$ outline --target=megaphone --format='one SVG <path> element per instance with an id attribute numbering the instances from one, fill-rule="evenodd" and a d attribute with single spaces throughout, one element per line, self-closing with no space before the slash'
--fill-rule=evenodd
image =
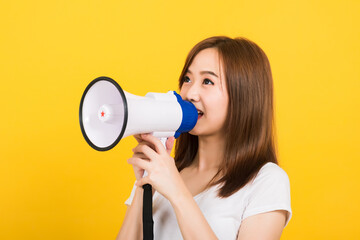
<path id="1" fill-rule="evenodd" d="M 83 135 L 88 144 L 93 148 L 99 151 L 106 151 L 111 149 L 118 144 L 121 139 L 131 135 L 143 133 L 150 133 L 159 138 L 166 138 L 172 136 L 176 138 L 182 133 L 190 131 L 196 124 L 198 116 L 197 110 L 191 102 L 182 100 L 181 96 L 174 91 L 170 91 L 166 93 L 156 93 L 150 92 L 143 97 L 131 94 L 123 90 L 116 81 L 108 77 L 98 77 L 91 82 L 86 88 L 82 96 L 80 104 L 79 116 L 81 129 Z"/>
<path id="2" fill-rule="evenodd" d="M 151 133 L 155 136 L 161 139 L 164 146 L 167 137 L 174 136 L 176 139 L 181 133 L 190 131 L 196 124 L 198 116 L 197 110 L 191 102 L 182 100 L 181 96 L 174 91 L 170 91 L 166 93 L 149 93 L 144 97 L 138 96 L 125 92 L 116 81 L 108 77 L 98 77 L 87 86 L 82 96 L 80 104 L 79 115 L 81 130 L 84 137 L 88 144 L 93 148 L 99 151 L 106 151 L 112 149 L 123 138 L 131 135 L 143 133 Z M 153 239 L 152 200 L 152 189 L 151 185 L 147 184 L 143 186 L 144 190 L 143 203 L 143 230 L 144 240 Z"/>

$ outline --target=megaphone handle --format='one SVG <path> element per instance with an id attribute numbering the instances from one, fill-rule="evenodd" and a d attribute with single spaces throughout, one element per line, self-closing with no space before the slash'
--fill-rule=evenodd
<path id="1" fill-rule="evenodd" d="M 152 240 L 154 239 L 153 228 L 153 224 L 154 224 L 152 216 L 152 186 L 149 184 L 145 184 L 143 187 L 144 191 L 143 200 L 143 239 L 146 240 Z M 167 138 L 163 136 L 160 140 L 166 149 L 166 144 Z M 148 175 L 145 171 L 144 176 Z"/>
<path id="2" fill-rule="evenodd" d="M 160 138 L 161 143 L 164 145 L 164 146 L 166 150 L 166 144 L 167 138 L 165 137 L 161 137 L 163 138 Z"/>

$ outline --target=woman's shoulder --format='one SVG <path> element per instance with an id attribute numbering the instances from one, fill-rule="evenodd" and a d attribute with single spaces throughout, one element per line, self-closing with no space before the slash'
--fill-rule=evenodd
<path id="1" fill-rule="evenodd" d="M 247 205 L 246 210 L 243 216 L 244 219 L 249 216 L 260 213 L 272 211 L 277 210 L 285 210 L 288 212 L 287 219 L 287 223 L 291 217 L 291 208 L 290 185 L 289 178 L 287 174 L 281 167 L 274 163 L 270 162 L 265 164 L 260 170 L 257 175 L 251 183 L 247 185 L 246 197 Z"/>
<path id="2" fill-rule="evenodd" d="M 278 165 L 274 163 L 270 162 L 264 165 L 259 171 L 255 178 L 244 187 L 247 197 L 251 198 L 258 197 L 266 197 L 267 198 L 273 194 L 277 194 L 285 196 L 289 196 L 290 192 L 290 183 L 289 178 L 286 172 Z"/>
<path id="3" fill-rule="evenodd" d="M 264 164 L 254 179 L 253 183 L 265 180 L 271 180 L 275 181 L 276 180 L 289 181 L 289 178 L 286 172 L 277 164 L 272 162 L 267 162 L 269 163 Z"/>
<path id="4" fill-rule="evenodd" d="M 262 193 L 267 192 L 270 194 L 271 191 L 282 192 L 290 192 L 290 183 L 289 178 L 286 172 L 277 164 L 272 162 L 267 162 L 269 163 L 264 164 L 259 171 L 256 176 L 243 187 L 230 196 L 233 198 L 248 198 L 260 194 L 264 194 Z M 217 185 L 216 191 L 220 189 L 222 185 Z"/>

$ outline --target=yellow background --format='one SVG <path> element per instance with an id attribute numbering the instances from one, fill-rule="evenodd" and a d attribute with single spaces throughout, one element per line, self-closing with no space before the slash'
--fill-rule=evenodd
<path id="1" fill-rule="evenodd" d="M 0 0 L 0 104 L 0 239 L 114 239 L 122 223 L 125 211 L 124 202 L 128 196 L 135 178 L 131 167 L 126 162 L 135 143 L 130 136 L 109 152 L 98 152 L 89 147 L 82 136 L 79 125 L 78 110 L 82 93 L 89 82 L 100 75 L 113 77 L 128 92 L 142 96 L 149 92 L 164 92 L 177 89 L 177 80 L 188 51 L 199 41 L 212 35 L 244 36 L 258 43 L 268 55 L 272 67 L 275 89 L 277 131 L 280 166 L 290 175 L 293 216 L 281 239 L 359 239 L 360 191 L 360 153 L 359 149 L 360 97 L 360 1 L 273 0 L 233 1 L 103 1 L 98 0 L 14 1 Z"/>

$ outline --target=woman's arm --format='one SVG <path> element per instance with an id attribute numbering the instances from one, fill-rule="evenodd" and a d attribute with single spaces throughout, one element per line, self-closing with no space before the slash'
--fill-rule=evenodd
<path id="1" fill-rule="evenodd" d="M 267 213 L 258 214 L 249 217 L 242 221 L 239 231 L 237 240 L 276 240 L 280 239 L 284 226 L 285 228 L 286 217 L 287 211 L 283 210 L 275 210 L 277 211 L 265 212 Z"/>
<path id="2" fill-rule="evenodd" d="M 144 191 L 142 187 L 137 187 L 131 204 L 127 209 L 124 219 L 123 223 L 116 239 L 117 240 L 130 240 L 134 239 L 135 240 L 142 239 L 143 233 L 142 215 L 143 201 L 143 193 Z M 135 166 L 133 166 L 134 173 L 137 180 L 141 179 L 143 175 L 144 170 Z M 139 145 L 142 144 L 147 144 L 141 139 L 140 135 L 134 135 L 135 138 Z M 133 157 L 140 157 L 144 159 L 148 160 L 144 155 L 135 153 L 134 152 Z"/>
<path id="3" fill-rule="evenodd" d="M 208 239 L 206 240 L 218 239 L 208 223 L 193 197 L 184 184 L 181 191 L 179 188 L 178 194 L 174 196 L 169 200 L 173 207 L 176 215 L 177 221 L 184 239 L 200 239 L 198 240 Z"/>
<path id="4" fill-rule="evenodd" d="M 143 169 L 147 171 L 148 175 L 138 180 L 136 184 L 137 186 L 141 186 L 145 184 L 150 184 L 161 194 L 170 201 L 175 212 L 177 219 L 183 238 L 186 239 L 196 240 L 197 239 L 201 240 L 205 239 L 209 240 L 217 238 L 185 184 L 180 175 L 175 165 L 175 161 L 169 154 L 158 139 L 150 135 L 141 135 L 142 139 L 148 142 L 148 145 L 139 145 L 133 150 L 137 154 L 141 154 L 150 160 L 148 161 L 138 157 L 130 158 L 127 162 L 139 169 Z M 152 144 L 152 148 L 148 146 Z"/>
<path id="5" fill-rule="evenodd" d="M 121 228 L 116 239 L 117 240 L 135 240 L 142 239 L 143 234 L 142 231 L 142 215 L 143 195 L 143 191 L 142 187 L 137 187 L 135 191 L 135 194 L 133 200 L 131 204 L 127 209 L 123 223 Z"/>

